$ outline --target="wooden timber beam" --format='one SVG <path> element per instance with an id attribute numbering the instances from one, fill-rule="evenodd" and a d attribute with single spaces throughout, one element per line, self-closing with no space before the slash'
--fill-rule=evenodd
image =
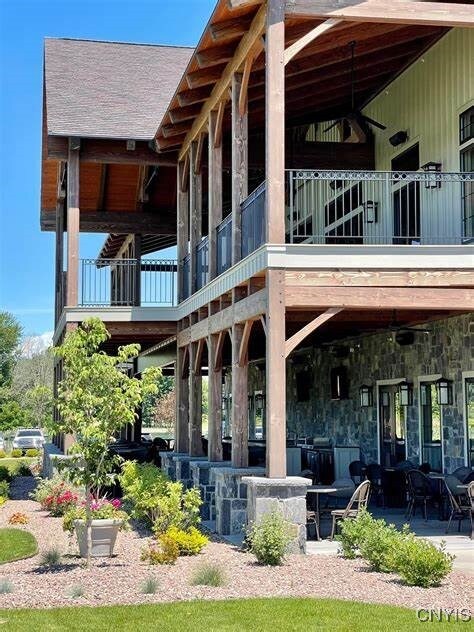
<path id="1" fill-rule="evenodd" d="M 122 234 L 137 233 L 175 236 L 176 232 L 175 213 L 169 213 L 164 216 L 156 213 L 129 211 L 85 211 L 80 213 L 79 224 L 79 232 L 113 233 Z M 49 231 L 55 230 L 55 209 L 42 210 L 41 217 L 41 226 L 42 230 Z"/>
<path id="2" fill-rule="evenodd" d="M 238 359 L 239 366 L 245 366 L 248 361 L 248 346 L 252 327 L 255 320 L 250 320 L 245 322 L 241 339 L 239 353 L 239 361 Z"/>
<path id="3" fill-rule="evenodd" d="M 223 45 L 213 46 L 196 53 L 196 59 L 200 68 L 207 67 L 216 64 L 221 64 L 222 62 L 226 62 L 232 59 L 236 46 L 227 44 L 228 45 Z"/>
<path id="4" fill-rule="evenodd" d="M 176 452 L 187 453 L 189 449 L 189 433 L 188 431 L 189 417 L 188 403 L 189 399 L 189 389 L 188 376 L 183 376 L 185 362 L 186 348 L 177 350 L 175 386 L 176 390 Z"/>
<path id="5" fill-rule="evenodd" d="M 201 107 L 199 103 L 194 104 L 189 106 L 181 107 L 176 108 L 169 111 L 168 114 L 172 124 L 179 123 L 185 121 L 194 119 L 199 113 Z"/>
<path id="6" fill-rule="evenodd" d="M 221 331 L 217 334 L 212 334 L 210 336 L 217 335 L 217 340 L 216 345 L 215 352 L 213 356 L 213 371 L 217 372 L 222 370 L 222 360 L 223 350 L 226 334 L 227 336 L 230 330 L 224 330 L 226 331 Z"/>
<path id="7" fill-rule="evenodd" d="M 222 74 L 221 78 L 214 87 L 208 99 L 203 106 L 200 115 L 196 118 L 181 147 L 180 155 L 180 159 L 184 156 L 191 143 L 202 129 L 207 123 L 209 114 L 219 103 L 228 89 L 231 83 L 233 75 L 242 65 L 254 46 L 256 41 L 262 34 L 265 28 L 266 12 L 266 5 L 262 5 L 253 19 L 249 29 L 243 36 L 237 48 L 232 60 L 228 62 Z"/>
<path id="8" fill-rule="evenodd" d="M 208 215 L 209 237 L 208 262 L 209 280 L 214 279 L 217 275 L 217 240 L 216 229 L 222 220 L 222 187 L 223 183 L 222 170 L 222 143 L 216 144 L 216 134 L 218 130 L 218 111 L 212 111 L 209 116 L 208 157 Z"/>
<path id="9" fill-rule="evenodd" d="M 295 271 L 287 270 L 285 274 L 285 284 L 292 286 L 320 288 L 337 286 L 341 287 L 356 286 L 407 287 L 474 287 L 474 270 L 355 270 L 322 270 L 318 271 L 304 270 Z"/>
<path id="10" fill-rule="evenodd" d="M 211 86 L 203 86 L 205 87 L 198 88 L 191 90 L 186 90 L 181 92 L 177 94 L 178 103 L 180 107 L 189 106 L 195 104 L 199 104 L 205 101 L 209 96 L 211 92 Z"/>
<path id="11" fill-rule="evenodd" d="M 197 352 L 197 343 L 192 343 L 189 347 L 190 368 L 189 383 L 189 453 L 193 456 L 203 456 L 202 435 L 202 379 L 200 366 L 198 371 L 195 370 L 195 360 Z"/>
<path id="12" fill-rule="evenodd" d="M 225 67 L 225 63 L 224 64 L 216 65 L 206 68 L 201 68 L 187 74 L 186 79 L 189 88 L 192 89 L 212 84 L 216 82 L 220 78 Z"/>
<path id="13" fill-rule="evenodd" d="M 257 6 L 261 5 L 264 1 L 265 0 L 227 0 L 228 7 L 232 10 L 244 7 L 245 8 L 249 7 Z"/>
<path id="14" fill-rule="evenodd" d="M 225 99 L 219 102 L 217 110 L 217 115 L 215 124 L 214 141 L 214 147 L 219 148 L 222 144 L 222 139 L 223 121 L 225 109 Z"/>
<path id="15" fill-rule="evenodd" d="M 309 44 L 335 26 L 336 26 L 342 22 L 340 19 L 330 18 L 323 23 L 317 26 L 286 49 L 284 55 L 284 62 L 285 66 L 304 48 Z"/>
<path id="16" fill-rule="evenodd" d="M 235 18 L 233 18 L 210 25 L 209 31 L 212 41 L 222 41 L 239 38 L 243 36 L 247 32 L 251 25 L 251 16 L 242 16 Z"/>
<path id="17" fill-rule="evenodd" d="M 194 365 L 194 369 L 195 373 L 197 373 L 201 372 L 201 365 L 202 357 L 204 346 L 205 339 L 201 339 L 197 342 L 196 355 L 195 353 Z"/>
<path id="18" fill-rule="evenodd" d="M 421 309 L 452 310 L 454 305 L 457 310 L 474 311 L 474 293 L 471 288 L 454 288 L 436 287 L 432 288 L 420 287 L 326 287 L 324 290 L 291 285 L 285 285 L 285 299 L 287 308 L 305 308 L 322 309 L 335 306 L 354 309 Z"/>
<path id="19" fill-rule="evenodd" d="M 80 221 L 79 196 L 80 152 L 80 139 L 69 138 L 69 144 L 67 170 L 67 270 L 66 293 L 66 306 L 76 306 L 78 302 L 79 260 L 79 243 Z"/>
<path id="20" fill-rule="evenodd" d="M 231 152 L 232 162 L 231 177 L 232 231 L 232 265 L 238 263 L 241 258 L 241 204 L 246 198 L 248 194 L 248 118 L 246 106 L 242 115 L 239 111 L 240 97 L 243 87 L 242 73 L 234 73 L 231 80 L 232 116 L 232 143 Z"/>
<path id="21" fill-rule="evenodd" d="M 296 347 L 310 334 L 326 322 L 342 311 L 343 308 L 333 307 L 327 310 L 315 318 L 309 323 L 288 339 L 285 343 L 285 357 L 287 358 Z"/>
<path id="22" fill-rule="evenodd" d="M 218 335 L 212 335 L 207 338 L 208 352 L 208 365 L 209 369 L 208 376 L 208 458 L 210 462 L 223 461 L 222 436 L 222 369 L 212 369 L 216 364 L 215 358 L 217 353 Z"/>
<path id="23" fill-rule="evenodd" d="M 354 22 L 366 22 L 433 25 L 456 27 L 474 27 L 474 13 L 471 5 L 466 4 L 443 2 L 428 2 L 416 0 L 306 0 L 286 0 L 285 12 L 289 17 L 310 18 L 315 17 L 338 18 Z"/>
<path id="24" fill-rule="evenodd" d="M 248 416 L 248 362 L 240 363 L 239 353 L 241 348 L 244 329 L 244 325 L 237 323 L 232 327 L 232 383 L 231 387 L 232 391 L 231 414 L 231 448 L 232 467 L 236 468 L 243 467 L 248 467 L 248 425 L 249 421 Z"/>

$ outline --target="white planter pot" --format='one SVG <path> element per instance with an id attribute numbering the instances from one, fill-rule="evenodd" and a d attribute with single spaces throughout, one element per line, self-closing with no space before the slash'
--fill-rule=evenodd
<path id="1" fill-rule="evenodd" d="M 91 557 L 97 557 L 112 556 L 115 543 L 119 529 L 122 525 L 122 521 L 111 519 L 96 519 L 91 521 Z M 80 554 L 83 558 L 87 557 L 87 533 L 86 522 L 83 520 L 75 520 L 74 523 Z"/>

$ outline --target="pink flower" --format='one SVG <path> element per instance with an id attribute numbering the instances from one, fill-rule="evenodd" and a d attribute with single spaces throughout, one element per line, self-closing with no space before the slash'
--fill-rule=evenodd
<path id="1" fill-rule="evenodd" d="M 116 509 L 120 509 L 121 505 L 121 501 L 118 499 L 113 499 L 111 502 L 112 506 Z"/>

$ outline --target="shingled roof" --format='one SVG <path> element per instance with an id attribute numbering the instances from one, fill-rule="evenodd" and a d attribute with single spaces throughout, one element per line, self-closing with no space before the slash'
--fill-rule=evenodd
<path id="1" fill-rule="evenodd" d="M 48 135 L 100 138 L 147 140 L 152 139 L 189 61 L 193 48 L 185 47 L 131 44 L 61 38 L 45 40 L 45 86 Z"/>

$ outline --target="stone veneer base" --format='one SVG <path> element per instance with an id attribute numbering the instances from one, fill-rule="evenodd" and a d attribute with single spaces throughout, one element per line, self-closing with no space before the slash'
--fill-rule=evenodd
<path id="1" fill-rule="evenodd" d="M 220 468 L 229 467 L 230 461 L 211 462 L 207 460 L 204 461 L 200 460 L 190 462 L 191 475 L 193 479 L 193 486 L 199 489 L 203 500 L 200 512 L 202 521 L 216 521 L 215 491 L 216 484 L 215 477 L 215 471 Z"/>
<path id="2" fill-rule="evenodd" d="M 266 469 L 257 467 L 241 468 L 223 467 L 213 469 L 215 481 L 216 532 L 221 535 L 232 535 L 244 533 L 247 523 L 247 483 L 242 481 L 243 477 L 263 477 Z"/>

